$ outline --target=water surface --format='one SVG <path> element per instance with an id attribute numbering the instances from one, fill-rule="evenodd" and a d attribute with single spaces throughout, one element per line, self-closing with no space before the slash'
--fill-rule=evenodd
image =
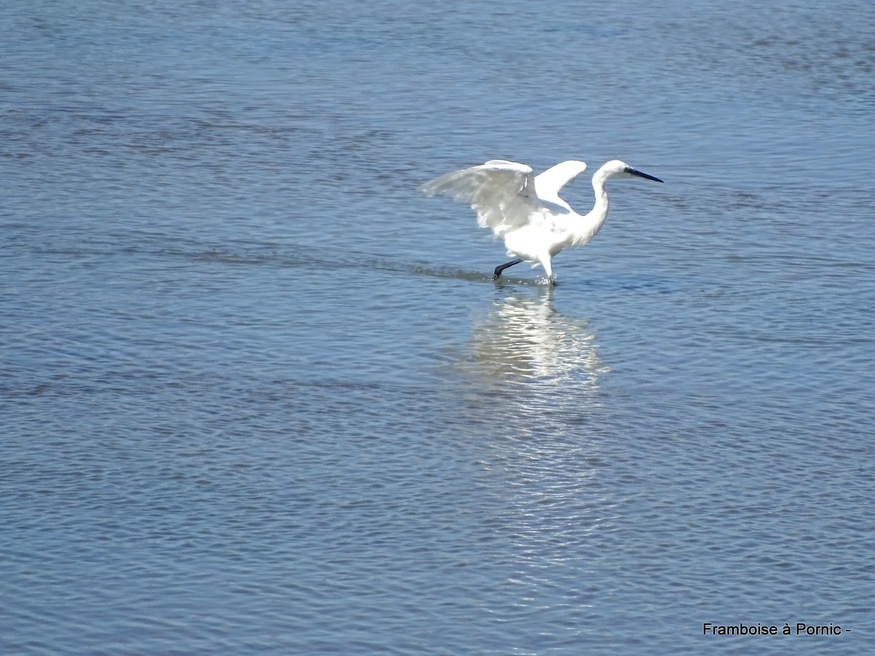
<path id="1" fill-rule="evenodd" d="M 0 492 L 0 651 L 25 654 L 82 653 L 472 654 L 863 653 L 873 634 L 873 329 L 875 298 L 873 169 L 875 13 L 869 3 L 664 3 L 642 6 L 539 3 L 259 2 L 237 7 L 195 2 L 131 5 L 7 1 L 1 10 L 0 169 L 2 244 L 0 263 Z M 445 172 L 500 157 L 541 168 L 570 157 L 597 166 L 615 156 L 667 182 L 612 181 L 609 222 L 587 248 L 557 257 L 555 290 L 521 265 L 500 285 L 488 276 L 506 254 L 478 229 L 469 208 L 417 195 L 416 185 Z M 702 637 L 703 624 L 841 624 L 839 636 Z M 583 175 L 564 195 L 585 210 L 593 194 Z"/>

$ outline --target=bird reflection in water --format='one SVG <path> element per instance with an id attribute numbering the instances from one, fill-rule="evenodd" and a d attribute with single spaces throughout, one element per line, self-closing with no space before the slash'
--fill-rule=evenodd
<path id="1" fill-rule="evenodd" d="M 512 379 L 534 381 L 550 384 L 566 384 L 573 381 L 578 389 L 582 386 L 597 389 L 599 376 L 609 370 L 599 358 L 594 333 L 588 320 L 566 316 L 553 309 L 553 286 L 539 286 L 524 291 L 514 290 L 496 301 L 495 308 L 474 326 L 471 344 L 470 360 L 464 367 L 472 369 L 468 373 L 485 379 L 500 380 Z"/>

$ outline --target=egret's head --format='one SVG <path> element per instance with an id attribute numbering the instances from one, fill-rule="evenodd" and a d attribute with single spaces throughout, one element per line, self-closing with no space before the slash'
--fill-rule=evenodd
<path id="1" fill-rule="evenodd" d="M 622 177 L 640 177 L 659 182 L 664 182 L 661 179 L 635 169 L 620 160 L 612 160 L 604 165 L 601 170 L 606 178 L 617 176 Z"/>

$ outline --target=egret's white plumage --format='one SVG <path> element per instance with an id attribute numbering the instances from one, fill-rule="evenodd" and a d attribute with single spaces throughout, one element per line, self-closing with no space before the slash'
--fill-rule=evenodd
<path id="1" fill-rule="evenodd" d="M 552 257 L 567 248 L 583 246 L 595 236 L 608 216 L 608 199 L 604 184 L 609 178 L 617 176 L 629 177 L 636 176 L 660 182 L 659 178 L 638 171 L 618 160 L 607 162 L 593 176 L 592 182 L 595 193 L 595 205 L 587 215 L 577 214 L 559 195 L 559 191 L 586 169 L 586 163 L 573 160 L 562 162 L 536 176 L 528 165 L 502 160 L 490 160 L 484 164 L 446 174 L 420 186 L 420 190 L 427 196 L 445 195 L 457 201 L 469 204 L 477 213 L 479 226 L 492 229 L 496 237 L 503 239 L 509 255 L 516 259 L 496 267 L 494 277 L 498 278 L 504 269 L 524 261 L 543 266 L 549 279 L 553 280 Z"/>

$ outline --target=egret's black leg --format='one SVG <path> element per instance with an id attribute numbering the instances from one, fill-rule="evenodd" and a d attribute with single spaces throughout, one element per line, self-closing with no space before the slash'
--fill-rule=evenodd
<path id="1" fill-rule="evenodd" d="M 516 259 L 509 262 L 500 265 L 495 268 L 494 273 L 493 280 L 497 280 L 501 275 L 504 270 L 508 268 L 523 262 L 523 259 Z"/>

